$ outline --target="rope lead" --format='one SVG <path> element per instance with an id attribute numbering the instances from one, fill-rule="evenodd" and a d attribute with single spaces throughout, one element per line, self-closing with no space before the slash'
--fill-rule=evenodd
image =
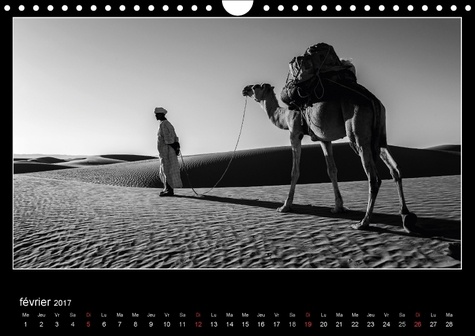
<path id="1" fill-rule="evenodd" d="M 183 157 L 180 150 L 180 156 L 183 168 L 187 177 L 188 182 L 192 190 L 197 197 L 202 197 L 213 190 L 221 181 L 224 177 L 230 167 L 231 164 L 234 159 L 241 136 L 244 123 L 247 106 L 247 95 L 245 98 L 245 102 L 244 106 L 242 119 L 239 133 L 236 144 L 234 148 L 232 156 L 226 168 L 223 173 L 219 179 L 212 188 L 201 194 L 197 193 L 195 189 L 193 187 L 187 170 L 184 161 Z"/>

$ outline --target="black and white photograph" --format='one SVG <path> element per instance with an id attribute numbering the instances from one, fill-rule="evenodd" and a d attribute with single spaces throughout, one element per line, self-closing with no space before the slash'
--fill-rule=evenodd
<path id="1" fill-rule="evenodd" d="M 288 269 L 461 269 L 461 75 L 461 18 L 281 18 L 19 17 L 13 19 L 13 133 L 13 268 L 22 270 L 79 269 L 186 269 L 193 270 Z"/>
<path id="2" fill-rule="evenodd" d="M 471 52 L 473 3 L 456 1 L 278 1 L 253 0 L 165 1 L 30 1 L 6 0 L 0 2 L 1 33 L 4 46 L 4 94 L 11 103 L 11 119 L 4 123 L 11 131 L 11 157 L 4 159 L 11 168 L 11 218 L 4 224 L 6 277 L 5 324 L 21 334 L 59 334 L 224 335 L 254 331 L 260 334 L 311 335 L 379 335 L 394 331 L 406 335 L 457 335 L 467 328 L 463 305 L 468 292 L 466 277 L 472 266 L 462 247 L 462 207 L 463 199 L 462 156 L 463 108 L 467 109 L 473 71 Z"/>

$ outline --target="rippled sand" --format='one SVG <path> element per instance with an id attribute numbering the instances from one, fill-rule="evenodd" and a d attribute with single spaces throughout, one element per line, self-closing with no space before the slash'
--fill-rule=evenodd
<path id="1" fill-rule="evenodd" d="M 283 203 L 288 191 L 289 186 L 233 187 L 215 189 L 203 198 L 197 198 L 190 189 L 177 189 L 177 197 L 160 199 L 157 188 L 125 187 L 44 177 L 39 174 L 16 174 L 14 178 L 14 268 L 97 268 L 287 268 L 461 268 L 461 262 L 447 255 L 448 242 L 461 238 L 461 175 L 404 179 L 404 187 L 409 208 L 419 216 L 419 223 L 424 229 L 424 235 L 407 234 L 403 229 L 398 211 L 397 191 L 392 180 L 384 180 L 377 199 L 371 228 L 364 231 L 354 231 L 349 225 L 363 217 L 367 199 L 367 183 L 363 181 L 339 183 L 348 213 L 332 215 L 333 194 L 330 183 L 297 185 L 294 212 L 284 214 L 274 210 Z M 196 189 L 201 193 L 209 189 Z"/>

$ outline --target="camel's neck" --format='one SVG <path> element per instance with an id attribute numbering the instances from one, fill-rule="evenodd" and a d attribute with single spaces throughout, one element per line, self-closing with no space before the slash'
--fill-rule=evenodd
<path id="1" fill-rule="evenodd" d="M 279 106 L 279 103 L 275 95 L 276 94 L 270 94 L 267 99 L 260 102 L 261 106 L 266 112 L 269 118 L 273 124 L 282 129 L 288 129 L 285 113 L 286 109 Z"/>

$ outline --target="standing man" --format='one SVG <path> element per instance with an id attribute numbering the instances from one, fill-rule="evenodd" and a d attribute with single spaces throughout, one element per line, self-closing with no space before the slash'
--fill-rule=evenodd
<path id="1" fill-rule="evenodd" d="M 167 110 L 162 107 L 157 107 L 154 111 L 156 118 L 159 122 L 157 137 L 157 147 L 159 155 L 159 175 L 164 187 L 164 191 L 160 192 L 160 196 L 174 196 L 174 188 L 182 188 L 182 183 L 180 175 L 180 168 L 178 160 L 178 156 L 180 152 L 180 147 L 179 140 L 176 134 L 173 126 L 166 118 Z"/>

